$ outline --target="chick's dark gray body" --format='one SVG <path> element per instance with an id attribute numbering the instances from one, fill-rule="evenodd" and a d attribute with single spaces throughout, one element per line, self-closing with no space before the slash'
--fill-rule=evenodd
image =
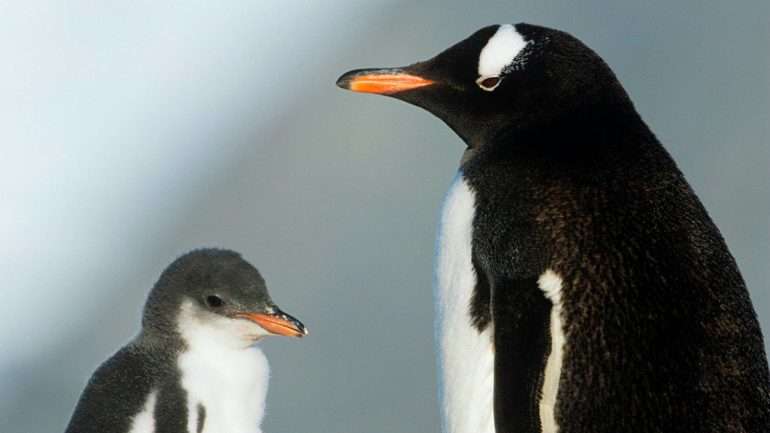
<path id="1" fill-rule="evenodd" d="M 417 105 L 435 114 L 463 138 L 468 146 L 443 212 L 438 266 L 439 314 L 444 421 L 450 433 L 769 432 L 770 428 L 770 378 L 759 325 L 741 275 L 720 234 L 669 155 L 643 121 L 613 73 L 595 53 L 565 32 L 524 24 L 486 27 L 430 60 L 401 68 L 355 70 L 342 76 L 337 84 L 354 91 L 384 94 Z"/>
<path id="2" fill-rule="evenodd" d="M 168 356 L 169 347 L 157 348 L 141 343 L 133 342 L 123 348 L 101 365 L 93 375 L 80 400 L 67 429 L 66 433 L 147 432 L 187 432 L 188 414 L 186 395 L 179 382 L 180 375 L 175 366 L 176 359 Z M 139 414 L 143 413 L 151 394 L 155 394 L 153 399 L 155 403 L 152 410 L 141 415 L 146 421 L 137 424 L 135 420 Z"/>
<path id="3" fill-rule="evenodd" d="M 67 428 L 66 433 L 242 433 L 259 433 L 269 372 L 266 358 L 254 343 L 267 334 L 302 336 L 307 332 L 300 322 L 284 313 L 273 303 L 258 271 L 233 251 L 214 249 L 200 249 L 180 257 L 165 270 L 149 295 L 144 311 L 142 331 L 137 337 L 101 365 L 93 375 L 83 393 Z"/>

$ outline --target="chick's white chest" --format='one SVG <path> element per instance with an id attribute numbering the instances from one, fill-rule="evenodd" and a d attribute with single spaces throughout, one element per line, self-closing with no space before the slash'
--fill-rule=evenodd
<path id="1" fill-rule="evenodd" d="M 186 391 L 188 420 L 186 429 L 190 433 L 261 433 L 260 425 L 264 412 L 269 379 L 269 365 L 263 352 L 256 346 L 244 347 L 227 340 L 224 335 L 217 335 L 217 329 L 188 327 L 183 334 L 187 347 L 178 359 L 182 387 Z"/>

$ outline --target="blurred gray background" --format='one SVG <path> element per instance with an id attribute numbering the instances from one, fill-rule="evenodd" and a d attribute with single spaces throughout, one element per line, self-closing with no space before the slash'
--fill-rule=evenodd
<path id="1" fill-rule="evenodd" d="M 431 56 L 486 24 L 526 21 L 568 30 L 595 49 L 614 69 L 648 123 L 671 152 L 720 227 L 748 283 L 766 334 L 770 334 L 770 173 L 770 63 L 769 1 L 605 1 L 417 2 L 381 0 L 293 2 L 260 0 L 220 2 L 82 1 L 0 2 L 0 200 L 2 300 L 0 304 L 0 432 L 62 432 L 85 382 L 97 365 L 137 333 L 143 300 L 163 267 L 185 250 L 206 245 L 237 249 L 263 272 L 276 302 L 310 326 L 312 336 L 301 341 L 274 338 L 264 343 L 273 371 L 265 432 L 438 432 L 433 346 L 432 259 L 438 209 L 464 147 L 458 138 L 430 114 L 394 100 L 339 91 L 333 83 L 339 74 L 354 67 L 403 65 Z"/>

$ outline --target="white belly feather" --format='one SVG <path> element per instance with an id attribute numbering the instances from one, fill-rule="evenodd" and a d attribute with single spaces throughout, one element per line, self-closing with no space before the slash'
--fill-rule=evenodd
<path id="1" fill-rule="evenodd" d="M 448 192 L 442 212 L 437 254 L 436 273 L 437 334 L 439 347 L 440 373 L 440 389 L 443 429 L 446 433 L 494 433 L 494 369 L 495 355 L 493 339 L 493 322 L 481 334 L 472 324 L 470 313 L 471 300 L 476 282 L 476 276 L 472 261 L 472 233 L 475 208 L 475 195 L 460 173 Z M 549 269 L 541 277 L 538 282 L 546 297 L 553 302 L 549 325 L 552 338 L 552 349 L 545 366 L 542 398 L 538 406 L 543 433 L 555 433 L 559 430 L 554 415 L 565 340 L 561 323 L 561 278 Z"/>
<path id="2" fill-rule="evenodd" d="M 446 197 L 441 219 L 436 268 L 437 325 L 441 374 L 440 379 L 441 402 L 444 430 L 448 433 L 495 433 L 493 405 L 494 377 L 494 348 L 492 338 L 492 324 L 481 334 L 472 325 L 470 314 L 471 298 L 476 282 L 471 253 L 472 225 L 475 209 L 474 193 L 459 174 Z"/>
<path id="3" fill-rule="evenodd" d="M 157 398 L 158 390 L 152 390 L 148 396 L 141 410 L 132 420 L 131 427 L 128 433 L 154 433 L 155 429 L 155 423 L 154 414 Z"/>
<path id="4" fill-rule="evenodd" d="M 548 269 L 538 278 L 538 285 L 545 295 L 553 304 L 551 309 L 550 320 L 551 350 L 546 362 L 541 393 L 542 397 L 539 406 L 539 414 L 543 433 L 557 433 L 559 429 L 555 416 L 555 410 L 562 367 L 565 338 L 561 319 L 562 309 L 561 297 L 562 279 L 552 270 Z"/>

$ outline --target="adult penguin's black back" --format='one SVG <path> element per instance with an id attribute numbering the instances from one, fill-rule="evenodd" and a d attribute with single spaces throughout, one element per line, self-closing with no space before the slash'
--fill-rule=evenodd
<path id="1" fill-rule="evenodd" d="M 444 425 L 450 433 L 729 432 L 762 433 L 770 432 L 770 377 L 760 329 L 741 275 L 720 234 L 670 156 L 642 120 L 612 71 L 594 52 L 565 32 L 519 23 L 484 28 L 430 60 L 401 68 L 354 70 L 342 76 L 337 84 L 350 90 L 388 95 L 427 109 L 448 124 L 468 144 L 458 174 L 444 205 L 437 269 Z"/>

